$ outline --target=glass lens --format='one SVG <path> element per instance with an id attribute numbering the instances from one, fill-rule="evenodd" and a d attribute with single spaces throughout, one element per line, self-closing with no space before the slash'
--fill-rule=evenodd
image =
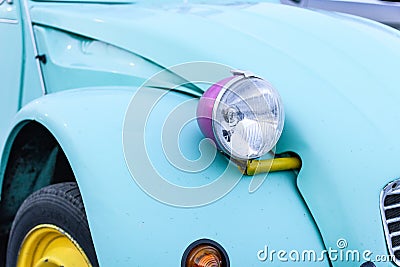
<path id="1" fill-rule="evenodd" d="M 225 266 L 222 262 L 222 257 L 220 252 L 215 248 L 209 245 L 201 245 L 199 246 L 194 248 L 189 255 L 187 259 L 186 266 L 187 267 L 221 267 Z"/>
<path id="2" fill-rule="evenodd" d="M 214 134 L 220 146 L 227 153 L 238 159 L 250 159 L 259 157 L 270 151 L 276 144 L 282 132 L 284 121 L 284 114 L 283 107 L 278 93 L 268 82 L 262 79 L 251 77 L 253 78 L 244 78 L 236 82 L 225 90 L 214 108 L 213 117 L 213 126 Z"/>

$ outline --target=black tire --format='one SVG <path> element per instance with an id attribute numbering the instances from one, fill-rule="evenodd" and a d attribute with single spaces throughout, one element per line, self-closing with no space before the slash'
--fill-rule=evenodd
<path id="1" fill-rule="evenodd" d="M 37 225 L 46 224 L 51 224 L 61 228 L 69 234 L 81 247 L 90 261 L 92 266 L 97 267 L 98 263 L 93 244 L 82 200 L 77 184 L 72 182 L 56 184 L 45 187 L 35 192 L 26 199 L 18 210 L 11 229 L 7 248 L 6 267 L 13 267 L 17 266 L 18 255 L 22 243 L 27 233 Z"/>

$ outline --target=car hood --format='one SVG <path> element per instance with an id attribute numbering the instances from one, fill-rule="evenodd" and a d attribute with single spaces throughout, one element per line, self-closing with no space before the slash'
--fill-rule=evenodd
<path id="1" fill-rule="evenodd" d="M 278 146 L 279 151 L 293 151 L 299 154 L 304 162 L 298 178 L 298 185 L 318 225 L 327 247 L 336 248 L 336 239 L 346 238 L 350 248 L 368 249 L 376 253 L 386 254 L 386 250 L 379 208 L 379 193 L 386 183 L 400 176 L 400 170 L 397 157 L 400 153 L 400 143 L 398 139 L 400 116 L 400 77 L 397 73 L 400 68 L 400 39 L 397 31 L 368 20 L 332 13 L 324 13 L 267 3 L 226 5 L 170 5 L 156 8 L 150 5 L 131 4 L 121 5 L 83 5 L 38 3 L 31 7 L 33 22 L 83 35 L 109 43 L 132 52 L 165 67 L 190 61 L 210 61 L 226 64 L 236 68 L 250 70 L 267 79 L 279 90 L 285 106 L 286 114 L 285 130 Z"/>

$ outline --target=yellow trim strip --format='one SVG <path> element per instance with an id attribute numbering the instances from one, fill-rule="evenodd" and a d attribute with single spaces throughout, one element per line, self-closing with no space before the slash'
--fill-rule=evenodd
<path id="1" fill-rule="evenodd" d="M 286 157 L 284 158 L 278 158 L 263 160 L 251 160 L 247 161 L 246 168 L 244 169 L 240 167 L 239 168 L 242 173 L 248 175 L 255 175 L 255 174 L 271 172 L 282 171 L 297 169 L 301 169 L 301 160 L 297 157 Z"/>

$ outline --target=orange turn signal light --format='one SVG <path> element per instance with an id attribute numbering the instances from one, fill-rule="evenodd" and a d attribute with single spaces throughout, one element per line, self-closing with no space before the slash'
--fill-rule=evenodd
<path id="1" fill-rule="evenodd" d="M 196 247 L 189 253 L 186 264 L 186 267 L 222 267 L 222 257 L 220 252 L 215 248 L 209 245 L 200 245 Z"/>
<path id="2" fill-rule="evenodd" d="M 186 250 L 183 256 L 182 261 L 182 267 L 230 267 L 228 256 L 226 252 L 219 244 L 214 241 L 207 239 L 202 239 L 197 241 L 196 241 L 189 246 Z"/>

